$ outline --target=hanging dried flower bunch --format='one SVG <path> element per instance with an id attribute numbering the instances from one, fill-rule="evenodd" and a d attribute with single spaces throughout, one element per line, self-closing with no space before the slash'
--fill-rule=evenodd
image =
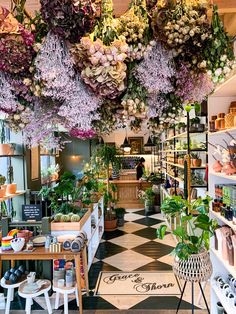
<path id="1" fill-rule="evenodd" d="M 181 64 L 176 76 L 177 80 L 176 83 L 177 87 L 176 91 L 176 95 L 181 98 L 182 102 L 187 103 L 194 103 L 196 102 L 201 103 L 212 91 L 214 87 L 210 77 L 205 73 L 195 73 L 184 64 Z"/>
<path id="2" fill-rule="evenodd" d="M 151 49 L 151 45 L 149 43 L 151 36 L 151 31 L 149 27 L 149 23 L 148 16 L 146 9 L 146 0 L 133 0 L 128 11 L 123 15 L 119 19 L 118 30 L 120 35 L 124 37 L 128 45 L 128 49 L 127 56 L 130 61 L 137 60 L 141 60 L 147 51 Z"/>
<path id="3" fill-rule="evenodd" d="M 155 36 L 165 44 L 168 49 L 172 49 L 174 55 L 179 57 L 186 62 L 190 63 L 192 67 L 196 67 L 204 71 L 204 64 L 202 64 L 202 60 L 201 49 L 205 47 L 208 39 L 211 35 L 210 26 L 207 16 L 207 7 L 206 2 L 171 0 L 164 3 L 164 6 L 158 5 L 155 8 L 153 12 L 153 18 L 152 25 Z"/>
<path id="4" fill-rule="evenodd" d="M 156 43 L 153 47 L 151 51 L 150 51 L 136 68 L 135 72 L 135 76 L 146 89 L 150 93 L 167 93 L 172 91 L 173 89 L 172 81 L 171 80 L 175 73 L 174 65 L 171 52 L 166 50 L 160 43 Z"/>
<path id="5" fill-rule="evenodd" d="M 70 57 L 69 53 L 64 41 L 59 37 L 51 32 L 49 32 L 35 60 L 35 73 L 34 77 L 35 81 L 34 91 L 36 96 L 40 96 L 49 97 L 53 99 L 63 101 L 70 97 L 71 90 L 73 89 L 73 81 L 74 71 L 72 61 Z"/>
<path id="6" fill-rule="evenodd" d="M 74 57 L 76 66 L 81 70 L 81 77 L 86 84 L 90 86 L 92 90 L 100 96 L 112 99 L 117 97 L 123 92 L 125 88 L 126 70 L 127 68 L 124 62 L 127 56 L 127 51 L 128 47 L 124 40 L 114 38 L 118 37 L 113 24 L 112 11 L 112 2 L 103 0 L 102 3 L 102 22 L 96 28 L 93 35 L 89 37 L 83 37 L 80 42 L 80 44 L 75 45 L 72 50 L 72 53 Z"/>
<path id="7" fill-rule="evenodd" d="M 91 31 L 94 25 L 95 14 L 96 12 L 95 8 L 91 0 L 40 0 L 41 6 L 41 11 L 43 19 L 48 24 L 49 30 L 51 30 L 56 34 L 74 43 L 79 41 L 82 36 Z"/>
<path id="8" fill-rule="evenodd" d="M 11 73 L 20 73 L 28 70 L 32 61 L 34 51 L 32 47 L 34 40 L 33 35 L 22 27 L 9 11 L 1 7 L 0 8 L 0 56 L 1 54 L 0 63 L 0 71 Z"/>
<path id="9" fill-rule="evenodd" d="M 71 137 L 75 137 L 83 140 L 94 138 L 96 136 L 96 132 L 92 129 L 90 129 L 86 131 L 74 128 L 75 129 L 71 129 L 69 133 Z"/>
<path id="10" fill-rule="evenodd" d="M 219 16 L 217 6 L 213 6 L 213 14 L 211 27 L 212 29 L 212 35 L 209 39 L 205 48 L 203 52 L 204 61 L 208 70 L 208 75 L 210 75 L 214 83 L 219 83 L 224 81 L 231 71 L 235 66 L 235 61 L 233 47 L 232 43 L 230 40 L 229 36 L 225 33 L 223 24 Z"/>
<path id="11" fill-rule="evenodd" d="M 4 73 L 0 72 L 0 113 L 5 113 L 9 114 L 10 113 L 14 113 L 17 109 L 18 104 L 17 99 L 15 96 L 13 88 L 8 81 L 6 76 Z"/>
<path id="12" fill-rule="evenodd" d="M 64 117 L 65 121 L 65 126 L 69 128 L 76 128 L 80 130 L 87 131 L 92 128 L 92 121 L 99 118 L 98 114 L 95 113 L 98 108 L 100 104 L 100 99 L 94 94 L 88 90 L 85 84 L 81 80 L 78 76 L 77 79 L 74 83 L 73 90 L 70 97 L 60 106 L 58 114 L 59 116 Z"/>

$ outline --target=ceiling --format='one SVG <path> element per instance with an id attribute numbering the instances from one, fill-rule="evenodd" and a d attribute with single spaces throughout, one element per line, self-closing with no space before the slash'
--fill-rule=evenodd
<path id="1" fill-rule="evenodd" d="M 221 16 L 226 28 L 230 35 L 236 35 L 236 0 L 212 0 L 213 3 L 218 5 Z M 114 8 L 114 12 L 117 17 L 126 11 L 130 0 L 113 0 Z M 28 11 L 32 13 L 40 8 L 39 0 L 26 0 L 26 7 Z M 9 0 L 0 0 L 0 5 L 2 6 L 9 7 L 11 1 Z"/>

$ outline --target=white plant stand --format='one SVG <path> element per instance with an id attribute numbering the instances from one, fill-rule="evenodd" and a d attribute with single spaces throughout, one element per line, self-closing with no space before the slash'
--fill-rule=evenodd
<path id="1" fill-rule="evenodd" d="M 6 289 L 7 289 L 7 299 L 5 311 L 5 314 L 9 314 L 10 312 L 10 305 L 11 303 L 14 299 L 14 289 L 19 287 L 26 279 L 15 284 L 8 284 L 4 277 L 3 279 L 2 277 L 1 282 L 1 286 Z"/>
<path id="2" fill-rule="evenodd" d="M 45 299 L 47 307 L 47 310 L 49 314 L 52 314 L 52 310 L 50 301 L 49 297 L 48 292 L 51 288 L 51 282 L 48 280 L 43 280 L 45 283 L 39 291 L 34 293 L 28 293 L 24 292 L 24 287 L 27 283 L 28 285 L 27 281 L 23 283 L 19 286 L 18 292 L 19 296 L 26 299 L 26 306 L 25 308 L 26 314 L 30 314 L 31 312 L 31 306 L 33 303 L 33 298 L 37 297 L 43 294 L 44 294 Z"/>
<path id="3" fill-rule="evenodd" d="M 54 285 L 53 286 L 53 291 L 56 292 L 55 307 L 55 309 L 58 309 L 59 305 L 60 298 L 60 294 L 62 294 L 64 298 L 64 314 L 68 314 L 68 295 L 71 294 L 75 294 L 76 302 L 77 302 L 77 306 L 79 307 L 79 303 L 78 292 L 77 286 L 69 287 L 70 288 L 64 287 L 62 287 L 60 288 Z"/>

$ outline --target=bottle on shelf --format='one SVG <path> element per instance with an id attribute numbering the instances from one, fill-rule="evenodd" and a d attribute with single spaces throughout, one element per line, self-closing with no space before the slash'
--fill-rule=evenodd
<path id="1" fill-rule="evenodd" d="M 215 121 L 215 127 L 216 131 L 219 131 L 225 129 L 225 113 L 218 113 L 217 119 Z"/>

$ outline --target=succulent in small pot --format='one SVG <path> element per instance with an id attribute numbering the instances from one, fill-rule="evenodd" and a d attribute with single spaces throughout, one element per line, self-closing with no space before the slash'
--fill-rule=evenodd
<path id="1" fill-rule="evenodd" d="M 179 122 L 178 125 L 178 130 L 179 134 L 184 133 L 186 130 L 186 123 L 184 122 Z"/>
<path id="2" fill-rule="evenodd" d="M 191 163 L 193 167 L 201 167 L 202 163 L 202 159 L 201 159 L 199 154 L 195 153 L 192 153 L 191 156 Z"/>

